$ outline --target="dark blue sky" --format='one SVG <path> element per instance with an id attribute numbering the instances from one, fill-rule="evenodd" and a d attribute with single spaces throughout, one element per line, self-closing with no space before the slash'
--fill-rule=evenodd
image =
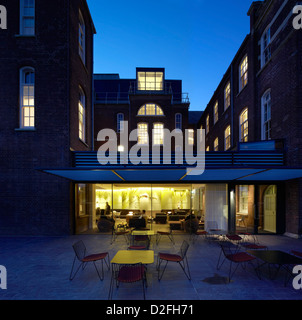
<path id="1" fill-rule="evenodd" d="M 95 38 L 95 73 L 119 73 L 121 78 L 135 78 L 135 67 L 165 67 L 167 79 L 183 79 L 183 92 L 188 93 L 191 103 L 191 110 L 203 110 L 211 98 L 220 81 L 245 37 L 249 32 L 249 19 L 247 12 L 252 2 L 251 0 L 219 0 L 215 1 L 207 0 L 139 0 L 114 0 L 110 1 L 96 0 L 87 0 L 97 31 Z"/>

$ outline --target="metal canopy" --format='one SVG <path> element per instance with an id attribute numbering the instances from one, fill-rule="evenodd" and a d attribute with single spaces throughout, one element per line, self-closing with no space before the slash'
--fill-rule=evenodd
<path id="1" fill-rule="evenodd" d="M 276 181 L 285 181 L 300 178 L 302 178 L 302 168 L 279 168 L 265 169 L 261 168 L 257 169 L 253 168 L 234 168 L 206 169 L 202 175 L 195 176 L 193 175 L 188 175 L 186 169 L 167 169 L 163 168 L 151 169 L 142 168 L 132 169 L 87 169 L 68 168 L 66 169 L 44 169 L 43 172 L 62 177 L 75 182 L 132 182 L 140 183 L 153 182 L 182 182 L 191 183 L 214 182 L 248 181 L 251 182 Z"/>

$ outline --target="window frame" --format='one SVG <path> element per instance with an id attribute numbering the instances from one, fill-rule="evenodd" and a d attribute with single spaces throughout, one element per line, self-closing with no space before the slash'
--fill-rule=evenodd
<path id="1" fill-rule="evenodd" d="M 210 119 L 209 115 L 207 115 L 206 120 L 206 134 L 210 133 L 209 132 L 209 126 L 210 128 L 209 121 L 209 117 Z"/>
<path id="2" fill-rule="evenodd" d="M 225 112 L 230 106 L 231 104 L 231 86 L 230 82 L 228 82 L 224 89 L 224 108 Z"/>
<path id="3" fill-rule="evenodd" d="M 79 86 L 79 93 L 78 108 L 78 112 L 79 130 L 79 139 L 86 143 L 86 96 L 84 91 L 81 86 L 80 88 Z"/>
<path id="4" fill-rule="evenodd" d="M 241 112 L 239 116 L 239 141 L 242 142 L 248 142 L 249 130 L 249 121 L 248 110 L 248 106 L 241 111 Z M 244 112 L 245 113 L 247 114 L 246 119 L 243 119 Z"/>
<path id="5" fill-rule="evenodd" d="M 137 74 L 137 90 L 140 91 L 163 91 L 164 87 L 164 72 L 160 71 L 138 71 Z M 153 78 L 154 82 L 148 82 L 147 79 L 149 78 Z M 157 81 L 157 78 L 161 78 L 161 80 Z"/>
<path id="6" fill-rule="evenodd" d="M 214 141 L 213 148 L 214 152 L 220 151 L 219 150 L 219 140 L 217 136 Z"/>
<path id="7" fill-rule="evenodd" d="M 241 61 L 239 67 L 239 92 L 240 92 L 247 86 L 248 82 L 248 65 L 249 67 L 248 59 L 248 55 L 246 54 Z"/>
<path id="8" fill-rule="evenodd" d="M 84 18 L 82 13 L 80 9 L 79 11 L 79 17 L 78 36 L 78 51 L 84 65 L 86 64 L 86 26 Z"/>
<path id="9" fill-rule="evenodd" d="M 226 151 L 230 149 L 231 147 L 231 126 L 229 125 L 225 128 L 224 133 L 224 150 Z"/>
<path id="10" fill-rule="evenodd" d="M 124 113 L 118 113 L 117 116 L 117 133 L 123 133 L 124 131 L 124 124 L 120 123 L 123 121 L 124 121 Z"/>
<path id="11" fill-rule="evenodd" d="M 20 75 L 19 94 L 20 106 L 19 104 L 20 112 L 20 121 L 19 119 L 20 124 L 19 125 L 21 129 L 34 129 L 36 125 L 36 119 L 35 112 L 36 114 L 35 97 L 35 69 L 32 67 L 27 66 L 20 69 Z M 25 97 L 24 93 L 25 87 L 33 87 L 32 90 L 32 95 L 27 94 L 28 105 L 24 105 Z M 28 119 L 29 117 L 29 125 L 25 125 L 25 120 L 24 109 L 28 107 L 29 114 Z M 29 73 L 28 72 L 33 74 L 33 82 L 26 83 L 26 73 Z M 29 104 L 29 100 L 33 100 L 33 104 Z M 33 118 L 33 125 L 30 125 L 31 121 L 32 117 Z M 33 117 L 31 114 L 31 112 L 33 112 Z M 30 91 L 30 88 L 28 88 L 28 91 Z"/>
<path id="12" fill-rule="evenodd" d="M 261 37 L 261 68 L 265 66 L 267 62 L 271 59 L 271 28 L 269 27 L 267 27 L 263 33 Z M 266 42 L 267 40 L 267 44 Z"/>
<path id="13" fill-rule="evenodd" d="M 160 117 L 164 116 L 164 114 L 163 110 L 158 104 L 152 103 L 147 103 L 145 104 L 139 108 L 137 115 L 138 116 L 153 116 Z M 154 114 L 152 113 L 148 113 L 148 107 L 152 107 L 150 106 L 154 106 Z M 144 112 L 142 115 L 141 110 L 144 110 Z"/>
<path id="14" fill-rule="evenodd" d="M 35 36 L 35 24 L 36 20 L 35 7 L 36 7 L 35 0 L 24 0 L 20 0 L 20 22 L 19 31 L 20 35 L 25 36 Z M 30 20 L 34 21 L 31 23 L 33 24 L 30 28 L 26 28 L 26 24 L 25 22 L 26 18 L 28 21 Z M 26 14 L 26 8 L 33 8 L 33 14 Z M 31 6 L 25 7 L 25 5 L 29 2 L 27 1 L 31 1 L 33 2 L 33 6 L 29 7 Z M 32 30 L 33 31 L 28 33 L 24 31 L 30 29 Z"/>
<path id="15" fill-rule="evenodd" d="M 219 119 L 218 106 L 219 108 L 218 101 L 216 101 L 213 108 L 213 113 L 214 123 L 215 125 L 218 121 Z"/>
<path id="16" fill-rule="evenodd" d="M 141 122 L 137 124 L 137 141 L 138 145 L 149 145 L 149 140 L 148 127 L 148 123 L 144 122 Z M 140 128 L 141 125 L 145 126 L 145 128 Z M 143 142 L 142 144 L 140 140 L 143 140 Z M 144 133 L 143 134 L 143 135 L 140 134 Z"/>
<path id="17" fill-rule="evenodd" d="M 163 145 L 164 143 L 164 124 L 159 122 L 155 122 L 154 124 L 153 122 L 153 132 L 152 137 L 153 145 Z M 156 127 L 156 126 L 162 126 L 157 128 Z"/>
<path id="18" fill-rule="evenodd" d="M 182 114 L 180 113 L 176 113 L 175 116 L 175 129 L 183 130 L 182 129 Z"/>
<path id="19" fill-rule="evenodd" d="M 269 89 L 265 91 L 261 98 L 261 139 L 264 140 L 272 140 L 271 133 L 271 89 Z M 269 114 L 269 118 L 265 119 L 265 115 L 268 114 Z M 265 113 L 265 108 L 269 108 L 269 113 L 267 110 Z M 266 98 L 269 96 L 269 99 Z M 266 125 L 267 127 L 267 128 L 265 127 Z"/>

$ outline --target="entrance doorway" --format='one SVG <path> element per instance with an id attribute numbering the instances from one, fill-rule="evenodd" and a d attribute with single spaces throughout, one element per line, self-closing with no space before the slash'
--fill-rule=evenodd
<path id="1" fill-rule="evenodd" d="M 274 233 L 276 232 L 276 186 L 274 185 L 270 185 L 266 190 L 264 194 L 264 213 L 263 211 L 264 217 L 264 231 L 266 231 Z"/>

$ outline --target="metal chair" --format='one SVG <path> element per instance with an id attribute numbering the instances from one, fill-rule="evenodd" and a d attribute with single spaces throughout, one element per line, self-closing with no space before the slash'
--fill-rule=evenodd
<path id="1" fill-rule="evenodd" d="M 187 258 L 187 251 L 189 247 L 189 246 L 188 242 L 184 240 L 180 249 L 180 251 L 178 254 L 162 253 L 158 253 L 157 267 L 158 273 L 158 280 L 160 281 L 166 269 L 168 262 L 175 262 L 179 264 L 182 269 L 189 280 L 191 280 L 191 278 L 188 261 Z M 160 273 L 160 268 L 161 264 L 163 261 L 167 261 L 162 271 L 162 273 Z"/>
<path id="2" fill-rule="evenodd" d="M 254 260 L 257 259 L 245 252 L 239 251 L 238 250 L 238 246 L 233 244 L 229 242 L 224 241 L 219 243 L 221 248 L 221 250 L 217 264 L 217 269 L 219 270 L 223 264 L 225 260 L 229 260 L 230 262 L 229 277 L 229 282 L 235 273 L 237 269 L 240 264 L 245 268 L 246 263 L 250 263 Z M 219 264 L 222 254 L 224 258 L 221 264 Z M 237 264 L 234 270 L 232 272 L 232 266 L 233 264 Z"/>
<path id="3" fill-rule="evenodd" d="M 112 274 L 110 286 L 109 291 L 108 300 L 112 300 L 113 292 L 114 282 L 116 283 L 116 287 L 118 288 L 120 283 L 132 283 L 140 281 L 142 282 L 144 301 L 145 299 L 145 287 L 147 287 L 146 276 L 146 271 L 145 266 L 140 263 L 134 264 L 119 264 L 113 263 L 112 266 Z"/>
<path id="4" fill-rule="evenodd" d="M 198 230 L 196 231 L 191 233 L 190 236 L 190 242 L 191 240 L 194 244 L 199 237 L 204 237 L 202 238 L 207 239 L 208 233 L 207 231 L 203 230 Z"/>
<path id="5" fill-rule="evenodd" d="M 122 236 L 123 236 L 127 244 L 129 243 L 129 237 L 128 239 L 129 231 L 118 231 L 114 230 L 112 236 L 111 244 L 116 241 L 117 237 Z"/>
<path id="6" fill-rule="evenodd" d="M 75 254 L 71 271 L 69 279 L 72 281 L 82 265 L 82 270 L 85 270 L 84 269 L 89 262 L 93 262 L 94 265 L 100 280 L 104 280 L 104 275 L 103 262 L 104 260 L 108 268 L 110 271 L 109 254 L 108 252 L 93 254 L 86 255 L 86 248 L 82 240 L 80 240 L 74 244 L 73 247 Z M 102 263 L 102 276 L 100 276 L 98 269 L 96 265 L 96 261 L 101 261 Z M 80 264 L 74 274 L 73 273 L 76 259 L 77 260 L 81 263 Z M 107 262 L 106 260 L 107 257 Z"/>
<path id="7" fill-rule="evenodd" d="M 156 243 L 158 246 L 158 242 L 159 243 L 162 236 L 167 236 L 174 245 L 175 243 L 172 232 L 171 227 L 169 231 L 157 231 L 156 239 Z"/>

